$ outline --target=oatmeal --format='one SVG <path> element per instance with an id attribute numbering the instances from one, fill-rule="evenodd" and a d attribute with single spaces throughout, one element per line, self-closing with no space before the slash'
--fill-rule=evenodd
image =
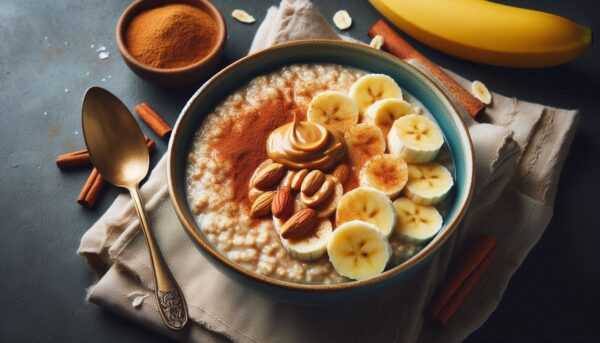
<path id="1" fill-rule="evenodd" d="M 299 64 L 285 67 L 257 78 L 222 101 L 207 117 L 195 137 L 190 150 L 186 172 L 187 198 L 200 228 L 210 242 L 224 255 L 242 267 L 261 274 L 289 281 L 309 283 L 336 283 L 351 279 L 361 279 L 411 258 L 442 227 L 443 218 L 432 205 L 444 202 L 452 185 L 452 178 L 446 168 L 434 161 L 440 149 L 447 155 L 447 148 L 440 148 L 435 124 L 417 117 L 400 124 L 398 119 L 408 117 L 423 110 L 419 104 L 401 91 L 392 79 L 335 64 Z M 345 253 L 358 248 L 353 267 L 349 267 Z M 361 265 L 361 258 L 367 258 L 381 270 L 375 271 Z M 343 246 L 359 238 L 357 246 Z M 382 101 L 389 98 L 410 100 Z M 396 167 L 399 159 L 403 163 L 401 168 Z"/>

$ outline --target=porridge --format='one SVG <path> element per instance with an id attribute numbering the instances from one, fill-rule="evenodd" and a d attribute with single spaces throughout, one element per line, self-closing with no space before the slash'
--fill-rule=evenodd
<path id="1" fill-rule="evenodd" d="M 195 136 L 188 157 L 186 172 L 187 198 L 200 228 L 207 238 L 222 254 L 244 268 L 282 280 L 310 283 L 334 283 L 370 277 L 413 256 L 442 229 L 444 209 L 450 201 L 453 183 L 451 158 L 440 130 L 419 102 L 403 92 L 391 77 L 333 64 L 299 64 L 288 66 L 256 78 L 226 98 L 207 117 Z"/>

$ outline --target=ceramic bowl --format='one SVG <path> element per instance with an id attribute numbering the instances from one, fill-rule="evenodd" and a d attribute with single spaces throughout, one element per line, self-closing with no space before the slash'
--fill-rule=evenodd
<path id="1" fill-rule="evenodd" d="M 152 82 L 160 86 L 171 88 L 177 88 L 197 84 L 202 80 L 207 78 L 215 72 L 219 66 L 222 53 L 225 44 L 227 33 L 226 25 L 223 16 L 219 11 L 210 1 L 204 0 L 180 0 L 176 1 L 162 0 L 137 0 L 127 7 L 120 17 L 116 27 L 116 39 L 119 52 L 130 69 L 142 78 Z M 125 43 L 126 41 L 125 35 L 128 25 L 135 16 L 143 11 L 163 5 L 174 3 L 181 3 L 191 5 L 200 8 L 210 15 L 215 21 L 217 25 L 217 38 L 216 43 L 207 56 L 191 65 L 177 68 L 157 68 L 146 65 L 136 60 L 129 52 Z"/>
<path id="2" fill-rule="evenodd" d="M 364 45 L 340 41 L 320 40 L 309 40 L 278 45 L 241 59 L 227 67 L 213 77 L 194 94 L 183 109 L 176 124 L 169 144 L 168 177 L 170 196 L 178 217 L 184 229 L 200 251 L 217 267 L 228 275 L 247 285 L 287 300 L 311 303 L 370 291 L 376 288 L 392 285 L 407 279 L 418 268 L 424 265 L 440 248 L 456 230 L 469 204 L 474 186 L 474 156 L 470 137 L 462 120 L 453 105 L 440 89 L 426 76 L 415 68 L 391 55 Z M 311 62 L 334 63 L 357 68 L 373 73 L 382 73 L 392 76 L 402 88 L 415 97 L 432 113 L 443 132 L 454 159 L 455 199 L 446 216 L 440 233 L 412 258 L 370 279 L 336 284 L 304 284 L 285 281 L 258 274 L 242 268 L 217 251 L 207 240 L 195 221 L 186 197 L 185 188 L 185 172 L 187 156 L 193 136 L 207 114 L 225 97 L 255 77 L 286 65 Z"/>

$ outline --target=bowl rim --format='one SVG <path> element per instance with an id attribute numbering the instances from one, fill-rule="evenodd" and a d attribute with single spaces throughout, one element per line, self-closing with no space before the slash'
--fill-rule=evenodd
<path id="1" fill-rule="evenodd" d="M 162 75 L 166 75 L 183 74 L 201 69 L 220 53 L 223 49 L 226 41 L 227 31 L 225 20 L 222 13 L 209 0 L 179 0 L 175 1 L 161 0 L 135 0 L 124 10 L 118 19 L 115 32 L 118 50 L 125 60 L 129 63 L 146 72 Z M 140 62 L 130 54 L 125 41 L 126 28 L 133 16 L 138 14 L 137 9 L 146 3 L 152 1 L 157 2 L 149 7 L 152 8 L 172 4 L 186 4 L 197 7 L 200 2 L 208 11 L 210 16 L 216 21 L 218 34 L 216 43 L 208 54 L 197 62 L 186 66 L 174 68 L 158 68 L 150 66 Z"/>
<path id="2" fill-rule="evenodd" d="M 271 286 L 275 286 L 294 291 L 303 291 L 311 293 L 322 292 L 328 293 L 344 290 L 361 288 L 381 283 L 416 265 L 434 253 L 456 230 L 461 222 L 472 199 L 475 183 L 474 151 L 471 138 L 464 120 L 455 106 L 441 88 L 425 74 L 413 66 L 384 51 L 374 49 L 363 44 L 332 39 L 303 39 L 279 44 L 243 57 L 224 68 L 207 81 L 192 95 L 182 110 L 174 127 L 168 146 L 167 168 L 168 186 L 170 198 L 180 223 L 191 238 L 202 250 L 224 266 L 256 282 Z M 209 243 L 204 241 L 200 232 L 196 228 L 198 224 L 192 217 L 192 222 L 188 221 L 183 209 L 188 206 L 187 202 L 179 203 L 175 183 L 175 156 L 173 152 L 176 145 L 185 144 L 177 141 L 184 117 L 192 115 L 190 109 L 196 98 L 216 80 L 227 77 L 238 65 L 260 58 L 275 51 L 306 45 L 334 45 L 346 48 L 362 50 L 401 65 L 426 84 L 444 104 L 459 125 L 459 134 L 466 145 L 466 165 L 467 173 L 465 177 L 468 185 L 467 196 L 454 220 L 448 224 L 446 230 L 437 236 L 415 255 L 406 261 L 382 273 L 367 279 L 330 284 L 309 284 L 283 280 L 260 274 L 242 267 L 221 254 Z"/>

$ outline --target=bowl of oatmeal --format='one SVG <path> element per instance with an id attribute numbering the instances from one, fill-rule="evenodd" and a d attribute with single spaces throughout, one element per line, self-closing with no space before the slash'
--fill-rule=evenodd
<path id="1" fill-rule="evenodd" d="M 182 111 L 169 144 L 168 176 L 170 195 L 182 226 L 200 250 L 216 267 L 243 283 L 285 298 L 307 300 L 331 298 L 401 282 L 433 256 L 456 229 L 469 203 L 473 189 L 473 152 L 469 135 L 459 115 L 444 93 L 426 76 L 413 67 L 386 53 L 362 45 L 340 41 L 310 40 L 282 44 L 243 58 L 218 73 L 194 94 Z"/>

